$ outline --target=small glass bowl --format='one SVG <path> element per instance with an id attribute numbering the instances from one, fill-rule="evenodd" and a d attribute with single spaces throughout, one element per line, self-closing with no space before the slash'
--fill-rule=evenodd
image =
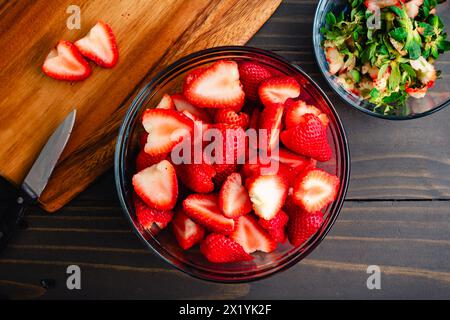
<path id="1" fill-rule="evenodd" d="M 323 37 L 320 31 L 325 25 L 325 17 L 328 12 L 338 13 L 348 11 L 348 0 L 320 0 L 316 10 L 313 26 L 313 43 L 315 55 L 322 74 L 333 89 L 342 99 L 353 107 L 369 115 L 391 120 L 404 120 L 418 118 L 429 115 L 449 105 L 450 103 L 450 81 L 447 80 L 450 75 L 450 52 L 440 55 L 435 64 L 436 69 L 441 71 L 442 80 L 438 78 L 433 87 L 429 89 L 426 96 L 422 99 L 408 98 L 406 103 L 406 107 L 397 114 L 387 115 L 374 111 L 373 110 L 374 105 L 366 100 L 348 91 L 335 81 L 335 76 L 330 74 L 322 45 Z M 442 20 L 448 31 L 450 26 L 450 1 L 437 6 L 438 15 Z"/>
<path id="2" fill-rule="evenodd" d="M 218 47 L 191 54 L 177 61 L 156 76 L 151 82 L 141 89 L 132 103 L 121 126 L 116 147 L 115 158 L 115 172 L 116 186 L 121 204 L 125 213 L 138 237 L 150 248 L 162 258 L 177 268 L 195 277 L 217 282 L 244 282 L 258 279 L 268 276 L 292 266 L 308 255 L 324 238 L 329 231 L 337 217 L 342 206 L 347 189 L 349 179 L 350 163 L 349 153 L 346 136 L 341 122 L 332 104 L 319 87 L 301 69 L 275 54 L 262 50 L 246 47 Z M 325 218 L 320 230 L 300 247 L 293 247 L 287 244 L 281 245 L 272 253 L 256 253 L 252 255 L 256 258 L 250 262 L 227 264 L 216 264 L 208 262 L 201 254 L 197 246 L 187 251 L 183 251 L 178 245 L 171 231 L 170 226 L 155 236 L 143 230 L 136 218 L 132 198 L 133 194 L 132 177 L 135 172 L 135 159 L 138 151 L 137 142 L 139 134 L 142 130 L 140 121 L 141 115 L 145 109 L 153 107 L 157 104 L 164 93 L 172 94 L 180 90 L 181 81 L 187 73 L 194 69 L 222 59 L 231 59 L 235 61 L 255 61 L 288 75 L 294 76 L 302 86 L 301 98 L 315 105 L 328 115 L 330 119 L 328 134 L 334 158 L 321 166 L 327 171 L 338 176 L 341 182 L 337 199 L 324 210 Z"/>

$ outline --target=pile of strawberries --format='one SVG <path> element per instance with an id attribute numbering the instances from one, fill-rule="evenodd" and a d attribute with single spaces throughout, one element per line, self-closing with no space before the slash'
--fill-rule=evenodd
<path id="1" fill-rule="evenodd" d="M 165 94 L 155 108 L 147 109 L 142 116 L 142 123 L 145 130 L 141 135 L 139 141 L 141 148 L 136 160 L 136 173 L 132 179 L 135 192 L 135 212 L 140 225 L 153 235 L 171 224 L 172 231 L 181 248 L 187 250 L 199 243 L 201 251 L 208 261 L 216 263 L 227 263 L 253 260 L 251 253 L 258 251 L 269 253 L 275 250 L 278 244 L 288 241 L 294 246 L 299 246 L 317 232 L 323 221 L 323 209 L 336 199 L 339 186 L 339 178 L 316 167 L 316 163 L 330 160 L 332 153 L 327 137 L 328 116 L 322 111 L 300 99 L 301 87 L 295 78 L 283 75 L 258 63 L 221 60 L 191 72 L 185 77 L 181 94 Z M 201 153 L 199 161 L 177 164 L 173 159 L 175 149 L 183 142 L 189 141 L 191 146 L 206 151 L 207 147 L 203 139 L 199 142 L 195 141 L 193 132 L 200 128 L 204 130 L 214 129 L 223 135 L 223 153 L 216 152 L 213 160 L 208 157 L 206 152 Z M 250 143 L 245 131 L 250 128 L 267 131 L 266 139 L 261 139 L 257 145 Z M 263 152 L 256 152 L 257 157 L 248 155 L 253 148 Z M 229 138 L 228 131 L 233 131 L 234 139 Z M 243 138 L 244 144 L 237 143 L 238 138 Z"/>

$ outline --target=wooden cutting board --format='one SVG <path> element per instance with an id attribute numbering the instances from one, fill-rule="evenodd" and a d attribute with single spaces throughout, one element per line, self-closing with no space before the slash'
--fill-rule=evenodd
<path id="1" fill-rule="evenodd" d="M 72 109 L 77 108 L 77 120 L 70 140 L 40 200 L 42 207 L 49 212 L 57 210 L 85 188 L 97 177 L 111 167 L 118 128 L 127 109 L 139 88 L 164 67 L 185 55 L 208 47 L 245 44 L 277 8 L 282 0 L 130 0 L 124 1 L 96 0 L 75 0 L 0 1 L 0 174 L 19 185 L 51 133 Z M 98 20 L 103 20 L 109 23 L 116 34 L 120 56 L 118 65 L 111 70 L 94 67 L 92 75 L 84 81 L 71 83 L 53 80 L 39 70 L 50 49 L 61 39 L 73 41 L 83 36 Z M 70 30 L 65 26 L 69 15 L 66 11 L 69 5 L 78 5 L 81 10 L 81 30 Z"/>

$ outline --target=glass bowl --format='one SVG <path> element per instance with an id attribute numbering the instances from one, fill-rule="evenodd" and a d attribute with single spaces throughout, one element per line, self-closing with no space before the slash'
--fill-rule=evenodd
<path id="1" fill-rule="evenodd" d="M 342 206 L 348 185 L 350 165 L 349 153 L 345 131 L 339 118 L 332 104 L 322 91 L 303 70 L 275 54 L 262 50 L 246 47 L 218 47 L 191 54 L 177 61 L 160 73 L 149 83 L 142 88 L 135 98 L 130 107 L 121 126 L 116 147 L 115 158 L 115 172 L 116 186 L 122 207 L 135 232 L 145 245 L 175 267 L 195 277 L 218 282 L 244 282 L 258 279 L 268 276 L 292 266 L 308 255 L 324 238 L 329 231 L 337 217 Z M 337 175 L 340 179 L 341 183 L 337 199 L 324 210 L 325 215 L 323 223 L 319 231 L 300 247 L 293 247 L 289 245 L 281 245 L 273 252 L 268 254 L 262 253 L 253 254 L 255 259 L 250 262 L 227 264 L 219 264 L 209 263 L 201 254 L 197 246 L 187 251 L 183 251 L 177 244 L 171 232 L 170 226 L 155 236 L 143 230 L 136 218 L 132 199 L 133 191 L 131 180 L 135 170 L 135 158 L 138 151 L 137 142 L 139 134 L 142 130 L 140 121 L 140 117 L 144 110 L 157 104 L 164 93 L 173 93 L 179 90 L 181 82 L 185 74 L 191 70 L 221 59 L 231 59 L 237 61 L 255 61 L 288 75 L 294 76 L 302 86 L 301 98 L 308 102 L 313 103 L 329 116 L 330 122 L 328 133 L 333 153 L 332 159 L 321 166 L 326 170 Z"/>
<path id="2" fill-rule="evenodd" d="M 330 11 L 336 13 L 345 12 L 348 7 L 348 0 L 320 0 L 316 10 L 313 26 L 313 43 L 315 56 L 322 74 L 333 89 L 342 99 L 353 107 L 367 114 L 381 118 L 393 120 L 402 120 L 418 118 L 431 114 L 449 105 L 450 103 L 450 82 L 448 78 L 450 74 L 450 52 L 440 55 L 435 64 L 436 69 L 442 71 L 441 75 L 441 79 L 438 78 L 433 87 L 429 89 L 427 94 L 423 99 L 408 98 L 405 107 L 395 114 L 391 114 L 387 115 L 373 111 L 373 104 L 350 92 L 345 89 L 334 80 L 336 77 L 330 74 L 324 52 L 321 46 L 323 38 L 320 29 L 325 26 L 325 16 Z M 437 5 L 437 11 L 439 16 L 443 21 L 447 31 L 450 31 L 450 1 Z"/>

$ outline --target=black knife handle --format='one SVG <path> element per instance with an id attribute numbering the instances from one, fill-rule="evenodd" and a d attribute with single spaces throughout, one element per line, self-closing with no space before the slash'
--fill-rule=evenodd
<path id="1" fill-rule="evenodd" d="M 0 250 L 4 248 L 16 229 L 18 224 L 21 220 L 23 218 L 26 205 L 26 200 L 22 192 L 17 189 L 17 187 L 7 180 L 1 177 L 0 178 L 0 192 L 1 196 L 0 207 Z"/>

